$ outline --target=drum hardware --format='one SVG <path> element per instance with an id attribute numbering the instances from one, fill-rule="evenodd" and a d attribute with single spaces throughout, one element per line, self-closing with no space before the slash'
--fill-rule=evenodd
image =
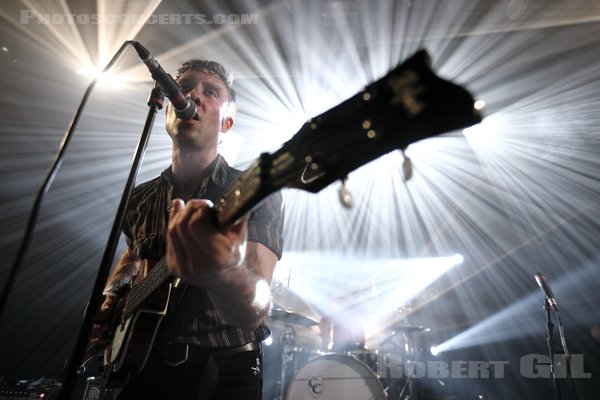
<path id="1" fill-rule="evenodd" d="M 355 350 L 346 352 L 345 354 L 354 358 L 363 363 L 367 366 L 375 373 L 379 376 L 378 371 L 378 353 L 365 349 L 363 350 Z"/>
<path id="2" fill-rule="evenodd" d="M 278 393 L 276 399 L 281 400 L 283 399 L 283 394 L 285 390 L 287 378 L 287 370 L 290 363 L 294 361 L 293 350 L 295 347 L 295 338 L 296 334 L 292 326 L 286 323 L 285 328 L 280 337 L 279 340 L 283 347 L 281 354 L 281 369 L 280 380 L 278 389 Z"/>
<path id="3" fill-rule="evenodd" d="M 308 327 L 318 325 L 318 321 L 310 317 L 277 306 L 273 306 L 270 311 L 270 317 L 275 320 L 279 320 L 285 324 L 285 328 L 279 338 L 279 341 L 282 345 L 283 349 L 281 355 L 281 368 L 280 381 L 278 387 L 278 393 L 276 399 L 282 400 L 288 380 L 288 371 L 292 366 L 295 373 L 299 359 L 298 355 L 305 352 L 296 345 L 296 332 L 292 325 L 298 325 Z"/>
<path id="4" fill-rule="evenodd" d="M 271 308 L 270 316 L 274 319 L 282 321 L 289 324 L 294 324 L 306 326 L 315 326 L 319 324 L 318 321 L 310 317 L 288 310 L 275 306 Z"/>
<path id="5" fill-rule="evenodd" d="M 284 345 L 284 351 L 282 355 L 282 372 L 278 400 L 324 400 L 348 398 L 367 398 L 387 400 L 418 400 L 414 377 L 419 376 L 415 372 L 424 349 L 419 332 L 426 332 L 431 329 L 420 326 L 400 325 L 394 326 L 394 331 L 379 344 L 389 346 L 386 350 L 378 349 L 373 351 L 363 347 L 332 353 L 310 352 L 314 358 L 305 358 L 308 362 L 298 365 L 298 357 L 310 353 L 295 345 L 295 334 L 292 325 L 287 325 L 286 331 L 282 335 L 280 340 Z"/>
<path id="6" fill-rule="evenodd" d="M 414 395 L 415 392 L 413 383 L 414 371 L 421 356 L 422 352 L 422 347 L 418 352 L 417 356 L 415 358 L 412 362 L 406 364 L 412 364 L 411 369 L 407 372 L 406 376 L 406 380 L 396 400 L 411 400 L 418 399 Z M 403 398 L 404 392 L 408 389 L 407 395 Z"/>
<path id="7" fill-rule="evenodd" d="M 318 325 L 318 321 L 308 316 L 274 305 L 270 311 L 270 317 L 274 320 L 279 321 L 284 323 L 284 329 L 279 338 L 279 343 L 282 345 L 280 381 L 278 387 L 278 393 L 275 399 L 282 400 L 291 374 L 295 374 L 302 362 L 307 361 L 312 357 L 320 355 L 318 351 L 300 347 L 297 340 L 298 336 L 293 326 L 309 328 Z"/>
<path id="8" fill-rule="evenodd" d="M 355 357 L 344 354 L 333 353 L 320 356 L 310 361 L 299 370 L 292 380 L 287 391 L 286 400 L 313 400 L 317 398 L 321 400 L 360 399 L 387 400 L 383 387 L 376 374 L 365 364 Z"/>
<path id="9" fill-rule="evenodd" d="M 400 334 L 404 343 L 404 347 L 401 351 L 410 356 L 415 356 L 417 347 L 417 341 L 415 337 L 416 333 L 421 333 L 428 332 L 432 329 L 421 326 L 405 325 L 395 325 L 391 327 L 393 330 L 391 334 L 387 336 L 384 340 L 379 343 L 380 347 L 385 345 L 389 343 L 396 345 L 394 342 L 394 338 L 399 334 Z"/>
<path id="10" fill-rule="evenodd" d="M 278 382 L 276 400 L 323 400 L 347 398 L 362 398 L 358 393 L 365 390 L 366 398 L 386 400 L 416 400 L 414 373 L 423 350 L 421 332 L 427 332 L 431 329 L 422 326 L 403 324 L 392 325 L 393 331 L 379 343 L 379 347 L 387 346 L 386 350 L 369 350 L 363 346 L 347 346 L 334 353 L 326 353 L 298 345 L 296 328 L 308 329 L 320 324 L 316 319 L 274 305 L 271 311 L 271 318 L 283 322 L 285 327 L 279 338 L 282 347 L 280 383 Z"/>
<path id="11" fill-rule="evenodd" d="M 377 368 L 376 370 L 379 377 L 384 380 L 398 379 L 403 377 L 404 373 L 404 367 L 405 359 L 403 353 L 393 352 L 389 352 L 377 351 Z"/>
<path id="12" fill-rule="evenodd" d="M 416 332 L 428 332 L 432 329 L 421 326 L 407 325 L 393 325 L 392 328 L 399 331 L 407 332 L 411 333 Z"/>
<path id="13" fill-rule="evenodd" d="M 388 351 L 379 351 L 377 367 L 377 372 L 379 376 L 386 384 L 385 390 L 388 395 L 390 400 L 412 400 L 416 399 L 414 384 L 415 370 L 421 357 L 423 350 L 421 333 L 428 332 L 432 329 L 421 326 L 414 325 L 398 324 L 391 327 L 393 330 L 384 340 L 379 343 L 380 347 L 392 344 L 393 348 Z M 395 390 L 396 385 L 400 383 L 403 378 L 402 387 Z"/>
<path id="14" fill-rule="evenodd" d="M 276 397 L 277 400 L 282 400 L 286 389 L 292 376 L 305 364 L 312 359 L 321 355 L 320 351 L 315 349 L 309 349 L 297 346 L 297 335 L 294 327 L 290 324 L 286 324 L 284 330 L 280 336 L 278 341 L 282 344 L 281 361 L 281 366 L 280 381 L 278 387 L 278 393 Z"/>

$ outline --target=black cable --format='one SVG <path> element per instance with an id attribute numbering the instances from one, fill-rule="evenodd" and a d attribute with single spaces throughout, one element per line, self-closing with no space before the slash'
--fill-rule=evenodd
<path id="1" fill-rule="evenodd" d="M 550 373 L 552 378 L 555 400 L 561 400 L 561 394 L 556 375 L 554 364 L 555 355 L 553 347 L 553 330 L 554 326 L 552 322 L 551 313 L 553 309 L 551 305 L 545 297 L 544 302 L 544 309 L 546 312 L 546 316 L 547 322 L 546 326 L 547 330 L 547 344 L 549 353 L 550 361 Z"/>
<path id="2" fill-rule="evenodd" d="M 69 123 L 66 131 L 58 148 L 55 158 L 50 167 L 47 175 L 36 197 L 33 208 L 30 214 L 25 233 L 15 261 L 9 273 L 0 298 L 0 322 L 8 300 L 15 283 L 32 239 L 39 212 L 44 198 L 51 186 L 61 165 L 72 137 L 89 97 L 97 82 L 98 78 L 97 76 L 88 87 L 82 98 L 79 106 Z M 126 41 L 116 53 L 106 66 L 101 73 L 108 71 L 121 55 L 128 45 L 132 44 L 132 41 Z"/>

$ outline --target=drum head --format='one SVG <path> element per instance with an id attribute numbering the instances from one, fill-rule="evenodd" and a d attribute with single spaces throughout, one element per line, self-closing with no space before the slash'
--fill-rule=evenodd
<path id="1" fill-rule="evenodd" d="M 312 360 L 302 367 L 294 377 L 288 388 L 286 400 L 339 400 L 343 399 L 362 400 L 385 400 L 383 388 L 375 373 L 365 364 L 353 357 L 340 354 L 328 354 Z"/>

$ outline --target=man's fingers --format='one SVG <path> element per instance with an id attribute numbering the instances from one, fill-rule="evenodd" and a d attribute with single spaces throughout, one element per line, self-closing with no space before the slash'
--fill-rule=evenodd
<path id="1" fill-rule="evenodd" d="M 188 202 L 185 208 L 181 223 L 185 228 L 190 229 L 197 229 L 198 223 L 202 224 L 207 222 L 211 222 L 208 217 L 208 210 L 212 207 L 212 203 L 208 200 L 202 199 L 193 199 Z"/>
<path id="2" fill-rule="evenodd" d="M 105 294 L 105 298 L 101 306 L 100 310 L 100 314 L 103 315 L 110 315 L 116 304 L 118 303 L 119 297 L 117 294 L 110 292 L 106 292 Z"/>
<path id="3" fill-rule="evenodd" d="M 183 243 L 190 240 L 196 240 L 197 236 L 204 236 L 196 231 L 203 222 L 202 220 L 206 218 L 205 211 L 213 205 L 210 201 L 201 199 L 191 199 L 185 206 L 182 200 L 176 199 L 171 204 L 171 211 L 168 232 L 168 263 L 171 267 L 176 265 L 183 266 L 189 257 L 188 256 L 189 249 Z M 171 272 L 174 272 L 171 268 Z"/>
<path id="4" fill-rule="evenodd" d="M 176 220 L 176 216 L 180 213 L 181 210 L 185 208 L 185 203 L 180 199 L 174 199 L 173 201 L 172 199 L 169 209 L 169 227 L 171 227 L 173 223 L 174 224 Z"/>

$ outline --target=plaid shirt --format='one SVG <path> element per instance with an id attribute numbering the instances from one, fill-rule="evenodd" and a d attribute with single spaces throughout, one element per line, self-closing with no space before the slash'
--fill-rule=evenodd
<path id="1" fill-rule="evenodd" d="M 165 341 L 193 344 L 210 347 L 235 347 L 257 340 L 261 340 L 270 333 L 264 322 L 255 331 L 247 331 L 224 324 L 205 290 L 191 285 L 184 285 L 178 291 L 183 291 L 182 295 L 176 298 L 174 310 L 167 317 L 161 327 L 161 339 Z M 124 227 L 127 244 L 140 259 L 159 260 L 166 255 L 166 233 L 169 215 L 169 207 L 173 190 L 173 176 L 170 166 L 159 177 L 141 184 L 134 189 Z M 282 252 L 283 208 L 282 195 L 278 192 L 268 197 L 258 208 L 252 212 L 248 224 L 248 241 L 258 242 L 266 246 L 280 259 Z M 197 198 L 205 198 L 216 201 L 227 188 L 237 180 L 242 172 L 229 166 L 222 156 L 218 155 L 205 171 L 200 183 L 192 197 Z"/>

